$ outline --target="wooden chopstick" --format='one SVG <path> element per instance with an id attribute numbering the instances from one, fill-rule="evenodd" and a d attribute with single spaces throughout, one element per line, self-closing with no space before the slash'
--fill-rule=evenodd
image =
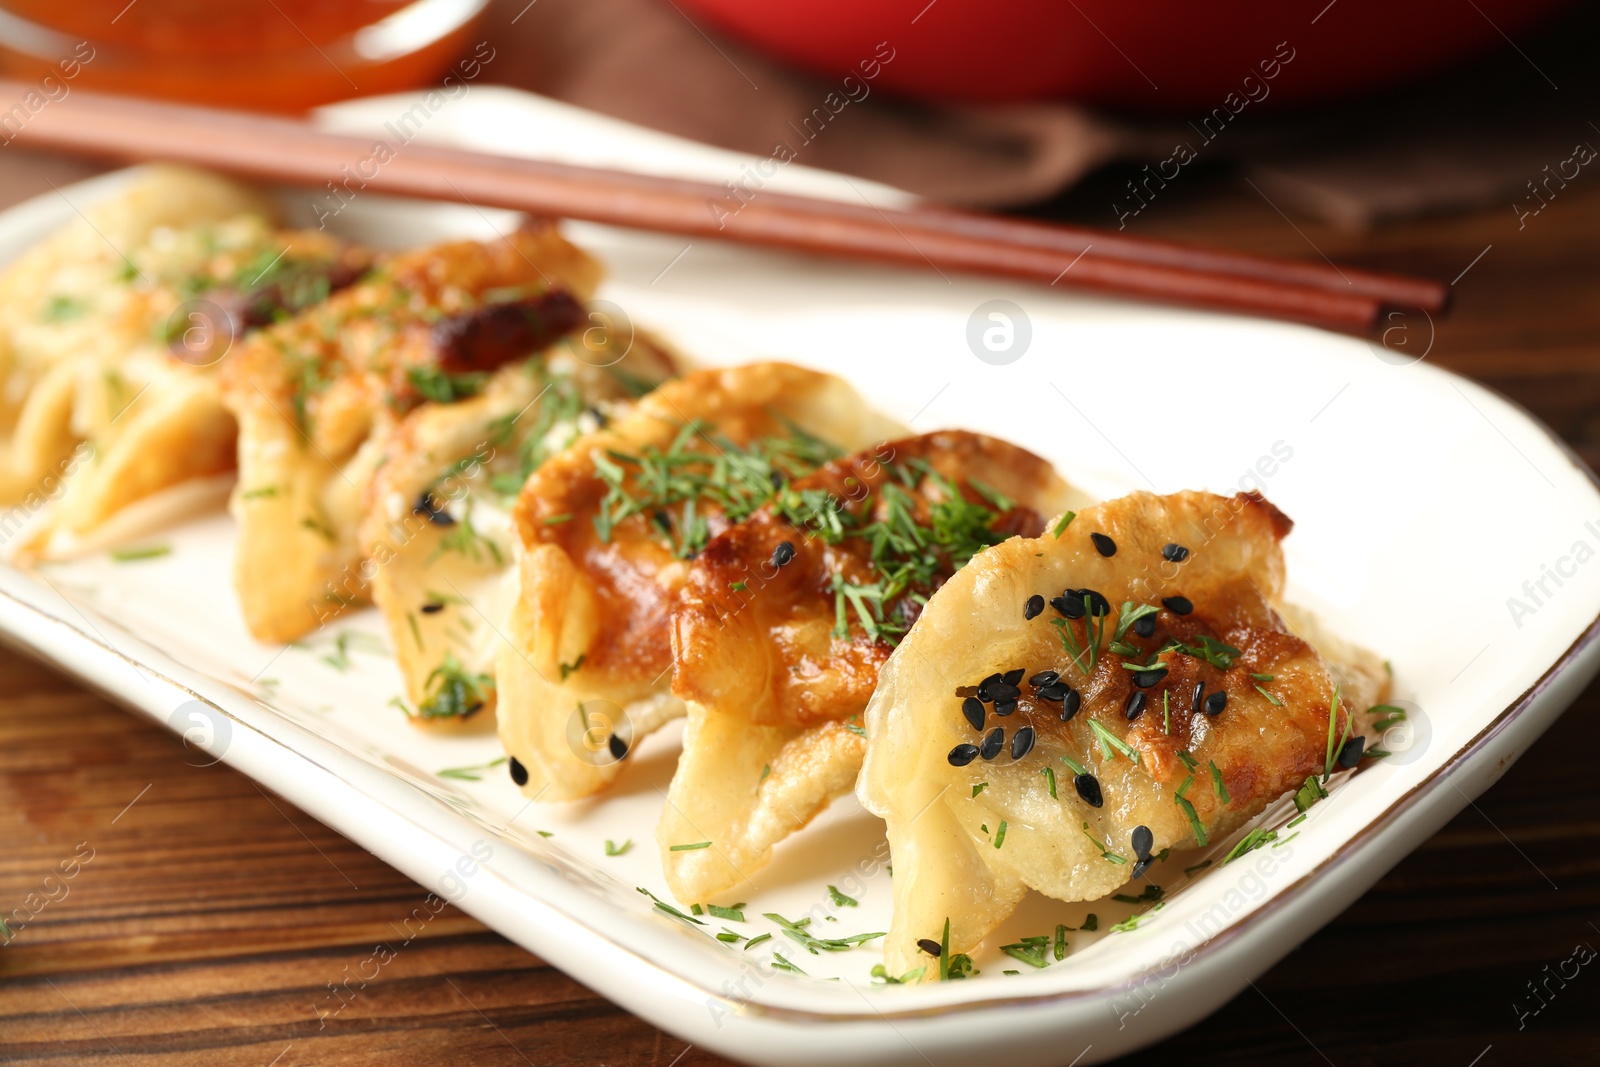
<path id="1" fill-rule="evenodd" d="M 759 190 L 734 198 L 727 188 L 708 183 L 516 158 L 389 139 L 392 157 L 376 165 L 373 138 L 330 133 L 293 119 L 78 91 L 32 115 L 16 137 L 23 145 L 112 160 L 168 160 L 320 190 L 319 201 L 335 209 L 342 198 L 368 191 L 489 206 L 702 238 L 713 238 L 934 269 L 992 274 L 1160 301 L 1255 314 L 1358 331 L 1370 330 L 1388 308 L 1444 311 L 1448 287 L 1431 280 L 1197 248 L 1087 228 L 1031 222 L 934 207 L 896 209 L 807 198 Z M 31 87 L 0 78 L 0 99 L 20 99 Z"/>

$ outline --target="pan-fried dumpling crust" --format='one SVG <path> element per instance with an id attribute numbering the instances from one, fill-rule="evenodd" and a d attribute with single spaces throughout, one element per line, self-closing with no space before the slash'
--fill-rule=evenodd
<path id="1" fill-rule="evenodd" d="M 372 563 L 371 596 L 385 618 L 415 723 L 433 725 L 459 723 L 494 706 L 493 662 L 515 587 L 509 509 L 530 473 L 582 434 L 627 414 L 633 397 L 673 373 L 672 357 L 645 336 L 599 338 L 589 331 L 557 342 L 540 358 L 501 368 L 480 395 L 453 404 L 426 404 L 401 419 L 382 448 L 387 461 L 379 468 L 367 493 L 360 550 Z M 610 355 L 626 343 L 621 359 Z"/>
<path id="2" fill-rule="evenodd" d="M 683 712 L 682 702 L 671 693 L 671 614 L 693 556 L 716 535 L 763 504 L 781 481 L 805 475 L 831 457 L 900 435 L 894 424 L 872 413 L 849 385 L 834 377 L 778 362 L 704 371 L 667 383 L 641 399 L 631 414 L 546 461 L 525 486 L 514 513 L 520 544 L 517 597 L 497 663 L 499 729 L 516 779 L 527 795 L 555 801 L 590 796 L 608 786 L 620 771 L 619 760 L 642 736 Z"/>
<path id="3" fill-rule="evenodd" d="M 303 635 L 350 604 L 365 600 L 371 568 L 363 566 L 358 536 L 365 490 L 384 458 L 383 445 L 396 421 L 426 402 L 449 402 L 478 394 L 498 364 L 461 356 L 459 347 L 505 359 L 515 351 L 489 343 L 505 304 L 532 330 L 519 333 L 521 355 L 531 355 L 583 320 L 579 301 L 587 299 L 599 277 L 599 265 L 562 238 L 552 223 L 542 222 L 491 242 L 459 241 L 395 255 L 359 283 L 313 310 L 251 336 L 223 365 L 222 398 L 239 423 L 239 483 L 230 506 L 240 524 L 234 579 L 247 625 L 260 641 L 287 641 Z"/>
<path id="4" fill-rule="evenodd" d="M 1162 497 L 1141 492 L 1084 510 L 1060 534 L 1006 542 L 981 554 L 931 598 L 915 627 L 884 668 L 866 716 L 869 751 L 859 788 L 864 805 L 886 819 L 895 868 L 895 913 L 885 952 L 891 973 L 919 966 L 917 939 L 938 939 L 948 917 L 952 952 L 970 951 L 1010 912 L 1028 887 L 1065 901 L 1097 899 L 1128 881 L 1134 864 L 1131 832 L 1141 824 L 1153 832 L 1153 851 L 1218 840 L 1324 768 L 1330 715 L 1341 732 L 1359 706 L 1343 694 L 1334 712 L 1335 683 L 1326 660 L 1290 630 L 1274 606 L 1281 596 L 1285 570 L 1279 542 L 1291 523 L 1260 496 L 1188 492 Z M 991 698 L 978 731 L 963 716 L 964 698 L 1009 694 L 1001 675 L 1021 669 L 1014 714 L 1000 716 Z M 1092 806 L 1075 787 L 1071 759 L 1097 780 L 1104 806 Z M 1078 694 L 1082 708 L 1062 721 L 1074 700 L 1035 674 L 1048 669 Z M 1029 621 L 1022 606 L 1034 594 L 1064 599 Z M 979 746 L 996 729 L 1001 741 L 988 760 L 956 746 Z M 1224 802 L 1212 786 L 1210 764 L 1217 767 L 1230 799 Z M 1169 543 L 1189 549 L 1181 562 L 1162 552 Z M 1032 748 L 1015 740 L 1024 726 L 1034 730 Z M 1099 651 L 1091 666 L 1088 652 L 1102 624 Z M 1156 610 L 1138 622 L 1136 605 Z M 1104 858 L 1102 843 L 1126 862 Z M 1147 675 L 1123 666 L 1152 664 Z"/>
<path id="5" fill-rule="evenodd" d="M 945 431 L 887 443 L 832 463 L 780 490 L 774 502 L 711 541 L 692 565 L 673 620 L 674 693 L 688 704 L 685 744 L 657 833 L 669 885 L 680 901 L 703 901 L 731 889 L 768 862 L 774 844 L 804 826 L 834 798 L 853 788 L 866 747 L 857 721 L 873 691 L 879 670 L 925 598 L 976 550 L 1012 535 L 1038 536 L 1046 517 L 1065 506 L 1066 486 L 1045 460 L 1003 441 L 961 431 Z M 884 588 L 912 568 L 918 572 L 897 595 L 882 596 Z M 669 846 L 704 840 L 713 847 L 673 852 Z M 916 540 L 889 542 L 893 534 Z"/>

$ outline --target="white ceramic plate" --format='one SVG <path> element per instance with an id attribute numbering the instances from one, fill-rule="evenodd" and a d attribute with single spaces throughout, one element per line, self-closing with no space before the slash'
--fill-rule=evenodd
<path id="1" fill-rule="evenodd" d="M 666 895 L 652 835 L 677 748 L 673 730 L 643 744 L 615 796 L 569 807 L 525 803 L 499 767 L 473 781 L 437 772 L 489 763 L 500 754 L 492 734 L 442 738 L 414 731 L 387 702 L 400 690 L 393 664 L 374 642 L 351 642 L 346 670 L 329 662 L 339 633 L 381 634 L 373 612 L 352 615 L 297 648 L 264 647 L 247 637 L 229 591 L 231 524 L 218 512 L 163 535 L 171 556 L 124 564 L 99 556 L 29 574 L 0 567 L 0 633 L 187 736 L 197 759 L 223 758 L 493 927 L 664 1029 L 738 1059 L 768 1064 L 1037 1064 L 1100 1061 L 1178 1030 L 1213 1010 L 1335 914 L 1505 771 L 1597 671 L 1600 499 L 1589 474 L 1543 427 L 1497 396 L 1421 362 L 1401 366 L 1361 342 L 1290 325 L 1140 306 L 1002 282 L 857 266 L 585 226 L 571 227 L 613 270 L 605 296 L 706 363 L 774 356 L 840 373 L 917 431 L 952 425 L 1003 435 L 1056 461 L 1068 478 L 1100 497 L 1135 488 L 1260 488 L 1298 522 L 1288 542 L 1292 598 L 1318 611 L 1331 626 L 1390 657 L 1414 732 L 1386 739 L 1397 755 L 1339 783 L 1291 839 L 1188 878 L 1196 854 L 1174 856 L 1152 872 L 1168 900 L 1131 931 L 1109 928 L 1138 909 L 1113 902 L 1074 907 L 1032 897 L 993 944 L 1099 916 L 1099 932 L 1072 934 L 1070 956 L 1038 971 L 986 949 L 976 979 L 910 988 L 872 983 L 873 948 L 812 956 L 780 935 L 747 951 L 712 939 L 723 924 L 749 936 L 778 929 L 760 914 L 809 915 L 829 934 L 887 929 L 890 896 L 881 826 L 847 798 L 780 851 L 744 912 L 750 921 L 695 927 L 655 910 L 636 886 Z M 427 136 L 736 181 L 750 161 L 503 91 L 478 89 L 434 119 Z M 361 195 L 334 220 L 341 230 L 398 245 L 507 228 L 509 217 L 472 208 L 401 204 Z M 9 258 L 123 179 L 113 174 L 0 214 L 0 255 Z M 979 360 L 968 342 L 969 317 L 992 299 L 1012 300 L 1032 325 L 1027 351 L 1006 366 Z M 789 166 L 767 185 L 892 202 L 895 193 Z M 376 131 L 411 103 L 384 98 L 338 109 L 330 123 Z M 773 949 L 805 970 L 805 977 L 772 968 Z M 606 840 L 635 842 L 623 856 L 607 856 Z M 860 902 L 836 904 L 829 883 Z"/>

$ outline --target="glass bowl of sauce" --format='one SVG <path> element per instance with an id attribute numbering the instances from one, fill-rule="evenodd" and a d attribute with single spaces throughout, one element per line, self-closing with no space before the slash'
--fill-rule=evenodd
<path id="1" fill-rule="evenodd" d="M 416 88 L 437 79 L 468 47 L 487 0 L 161 0 L 0 0 L 0 68 L 7 76 L 39 84 L 46 96 L 76 87 L 245 109 L 296 112 L 337 100 Z"/>

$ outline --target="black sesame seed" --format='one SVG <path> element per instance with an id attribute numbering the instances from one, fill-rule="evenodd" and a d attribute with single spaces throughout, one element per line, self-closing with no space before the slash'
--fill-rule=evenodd
<path id="1" fill-rule="evenodd" d="M 1081 694 L 1069 685 L 1064 695 L 1061 717 L 1062 721 L 1068 721 L 1074 717 L 1081 707 Z"/>
<path id="2" fill-rule="evenodd" d="M 613 733 L 608 740 L 608 748 L 614 759 L 620 760 L 626 757 L 629 751 L 629 746 L 626 740 Z"/>
<path id="3" fill-rule="evenodd" d="M 1070 620 L 1083 619 L 1085 612 L 1084 605 L 1076 590 L 1068 590 L 1061 595 L 1051 599 L 1050 604 L 1059 614 Z"/>
<path id="4" fill-rule="evenodd" d="M 1036 699 L 1056 703 L 1062 702 L 1065 698 L 1069 687 L 1064 683 L 1059 682 L 1037 688 L 1034 695 Z"/>
<path id="5" fill-rule="evenodd" d="M 985 722 L 986 712 L 983 702 L 976 698 L 969 696 L 963 700 L 962 711 L 964 716 L 974 730 L 982 730 Z"/>
<path id="6" fill-rule="evenodd" d="M 1110 603 L 1106 596 L 1099 592 L 1091 589 L 1086 588 L 1077 591 L 1079 598 L 1087 598 L 1089 602 L 1089 609 L 1092 616 L 1097 618 L 1107 616 L 1111 609 Z"/>
<path id="7" fill-rule="evenodd" d="M 1014 702 L 1021 694 L 1021 689 L 1015 684 L 1003 680 L 989 686 L 988 691 L 990 699 L 996 702 L 1009 700 Z"/>
<path id="8" fill-rule="evenodd" d="M 529 774 L 524 765 L 515 757 L 511 756 L 508 760 L 509 772 L 514 784 L 520 787 L 526 785 L 529 780 Z"/>
<path id="9" fill-rule="evenodd" d="M 1154 634 L 1157 624 L 1157 620 L 1155 614 L 1147 614 L 1136 620 L 1132 628 L 1136 635 L 1143 638 L 1148 638 Z"/>
<path id="10" fill-rule="evenodd" d="M 1034 594 L 1025 602 L 1024 611 L 1025 620 L 1032 620 L 1042 613 L 1045 606 L 1045 600 L 1042 595 Z"/>
<path id="11" fill-rule="evenodd" d="M 1117 547 L 1115 541 L 1108 536 L 1100 533 L 1091 533 L 1090 538 L 1100 555 L 1104 557 L 1112 557 L 1117 553 Z"/>
<path id="12" fill-rule="evenodd" d="M 1037 688 L 1052 686 L 1059 680 L 1059 673 L 1053 670 L 1044 670 L 1035 674 L 1028 679 L 1029 684 Z"/>
<path id="13" fill-rule="evenodd" d="M 940 942 L 929 938 L 924 938 L 917 941 L 917 947 L 923 952 L 929 955 L 938 958 L 942 953 L 942 947 Z"/>
<path id="14" fill-rule="evenodd" d="M 1017 700 L 1014 698 L 996 699 L 993 706 L 996 714 L 1002 717 L 1008 716 L 1015 712 L 1017 705 Z"/>
<path id="15" fill-rule="evenodd" d="M 1193 604 L 1188 598 L 1176 595 L 1162 599 L 1162 604 L 1176 615 L 1187 616 L 1193 611 Z"/>
<path id="16" fill-rule="evenodd" d="M 1140 689 L 1147 689 L 1160 682 L 1166 676 L 1167 668 L 1163 666 L 1152 670 L 1134 672 L 1132 678 L 1133 684 Z"/>
<path id="17" fill-rule="evenodd" d="M 423 614 L 433 614 L 443 610 L 444 604 L 436 602 L 431 602 L 422 605 L 420 609 Z"/>
<path id="18" fill-rule="evenodd" d="M 1197 714 L 1201 712 L 1204 693 L 1204 683 L 1201 681 L 1196 681 L 1191 698 L 1191 714 Z"/>
<path id="19" fill-rule="evenodd" d="M 672 523 L 671 516 L 663 509 L 658 509 L 653 510 L 652 518 L 659 529 L 664 533 L 670 535 L 672 531 Z"/>
<path id="20" fill-rule="evenodd" d="M 1011 756 L 1013 760 L 1020 760 L 1027 756 L 1034 746 L 1035 738 L 1035 729 L 1029 725 L 1018 730 L 1013 737 L 1011 745 Z"/>
<path id="21" fill-rule="evenodd" d="M 1130 721 L 1137 719 L 1144 712 L 1148 698 L 1147 694 L 1142 690 L 1135 690 L 1129 697 L 1125 705 L 1124 714 L 1126 719 Z"/>
<path id="22" fill-rule="evenodd" d="M 1168 562 L 1183 562 L 1190 554 L 1189 549 L 1177 543 L 1167 543 L 1162 550 L 1162 555 Z"/>
<path id="23" fill-rule="evenodd" d="M 1149 858 L 1153 845 L 1153 834 L 1148 826 L 1141 824 L 1134 828 L 1131 835 L 1131 843 L 1134 855 L 1141 860 Z"/>
<path id="24" fill-rule="evenodd" d="M 1136 861 L 1130 873 L 1130 878 L 1136 879 L 1142 876 L 1155 861 L 1153 857 L 1147 856 Z"/>
<path id="25" fill-rule="evenodd" d="M 1223 690 L 1217 690 L 1208 696 L 1204 702 L 1204 710 L 1207 715 L 1214 716 L 1219 714 L 1225 709 L 1227 702 L 1227 693 Z"/>
<path id="26" fill-rule="evenodd" d="M 796 552 L 794 544 L 789 541 L 783 541 L 773 550 L 772 563 L 777 567 L 782 567 L 794 559 Z"/>
<path id="27" fill-rule="evenodd" d="M 1342 747 L 1337 758 L 1339 766 L 1346 769 L 1355 767 L 1361 760 L 1363 754 L 1366 739 L 1362 736 L 1351 737 Z"/>
<path id="28" fill-rule="evenodd" d="M 445 508 L 434 496 L 431 490 L 424 490 L 412 508 L 413 514 L 425 516 L 430 524 L 441 526 L 449 526 L 454 525 L 456 521 Z"/>
<path id="29" fill-rule="evenodd" d="M 1014 687 L 1019 685 L 1023 678 L 1025 673 L 1025 668 L 1016 668 L 1003 674 L 1002 679 L 1006 684 Z"/>
<path id="30" fill-rule="evenodd" d="M 996 727 L 985 737 L 978 751 L 979 755 L 986 761 L 992 760 L 1001 750 L 1004 744 L 1004 728 Z"/>
<path id="31" fill-rule="evenodd" d="M 783 489 L 786 483 L 786 479 L 783 473 L 778 470 L 774 469 L 769 472 L 769 482 L 774 490 L 779 490 Z"/>
<path id="32" fill-rule="evenodd" d="M 947 757 L 950 764 L 957 767 L 967 766 L 980 754 L 978 747 L 969 743 L 961 743 L 951 749 Z"/>
<path id="33" fill-rule="evenodd" d="M 1097 808 L 1102 807 L 1104 802 L 1100 784 L 1092 774 L 1085 773 L 1074 776 L 1074 787 L 1081 798 L 1091 806 Z"/>
<path id="34" fill-rule="evenodd" d="M 978 684 L 977 693 L 978 698 L 985 702 L 991 702 L 994 698 L 991 691 L 994 686 L 1004 684 L 1000 674 L 996 673 L 985 678 Z"/>

